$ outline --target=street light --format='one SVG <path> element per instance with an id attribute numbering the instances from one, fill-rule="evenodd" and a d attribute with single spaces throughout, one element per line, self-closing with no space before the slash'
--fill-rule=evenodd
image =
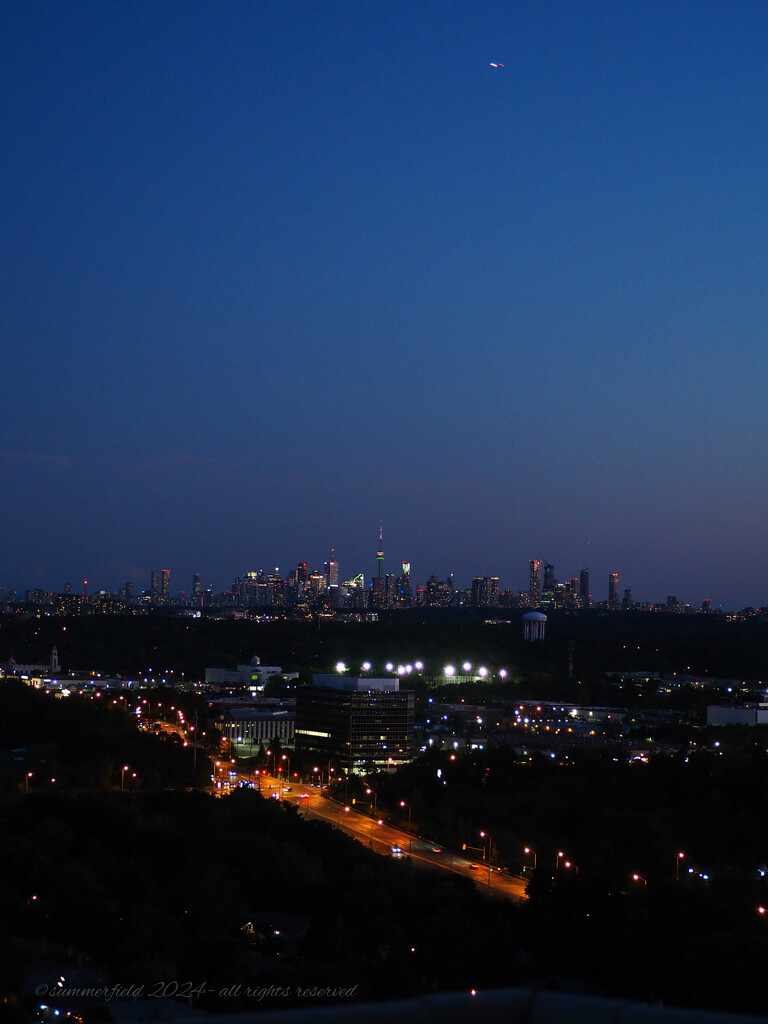
<path id="1" fill-rule="evenodd" d="M 563 852 L 559 851 L 556 856 L 556 861 L 555 868 L 557 871 L 560 865 L 560 859 L 564 857 L 565 856 Z"/>
<path id="2" fill-rule="evenodd" d="M 383 824 L 383 820 L 381 819 L 376 820 L 375 818 L 372 818 L 370 828 L 370 846 L 373 850 L 373 840 L 372 836 L 374 823 L 381 825 Z"/>
<path id="3" fill-rule="evenodd" d="M 647 880 L 642 876 L 637 873 L 633 873 L 632 878 L 635 882 L 636 881 L 642 882 L 643 886 L 647 886 Z"/>
<path id="4" fill-rule="evenodd" d="M 337 827 L 340 827 L 340 823 L 341 807 L 339 807 L 337 814 Z M 349 806 L 345 806 L 343 809 L 344 809 L 345 813 L 347 813 L 351 810 Z"/>
<path id="5" fill-rule="evenodd" d="M 126 771 L 130 769 L 128 765 L 124 765 L 121 770 L 121 791 L 124 790 L 124 776 Z"/>
<path id="6" fill-rule="evenodd" d="M 675 877 L 676 881 L 679 881 L 679 868 L 680 860 L 686 856 L 683 852 L 678 852 L 675 863 Z"/>
<path id="7" fill-rule="evenodd" d="M 400 802 L 400 807 L 408 807 L 408 824 L 411 825 L 411 820 L 412 808 L 410 804 L 405 801 L 401 800 Z"/>
<path id="8" fill-rule="evenodd" d="M 370 788 L 366 788 L 366 794 L 373 797 L 373 801 L 372 816 L 374 817 L 376 816 L 377 796 L 376 792 Z"/>
<path id="9" fill-rule="evenodd" d="M 492 867 L 491 863 L 492 841 L 491 835 L 481 830 L 480 834 L 481 838 L 488 840 L 488 884 L 490 888 L 491 883 Z M 485 844 L 483 850 L 483 856 L 485 859 Z"/>
<path id="10" fill-rule="evenodd" d="M 535 872 L 537 865 L 537 858 L 536 851 L 526 846 L 524 849 L 524 853 L 528 855 L 533 855 L 533 868 Z"/>
<path id="11" fill-rule="evenodd" d="M 29 779 L 33 776 L 33 772 L 27 772 L 25 778 L 25 793 L 27 793 L 28 795 L 29 789 Z"/>
<path id="12" fill-rule="evenodd" d="M 492 839 L 489 833 L 482 831 L 480 833 L 481 838 L 488 840 L 488 859 L 490 865 L 491 853 Z M 485 845 L 483 848 L 483 857 L 485 860 Z"/>

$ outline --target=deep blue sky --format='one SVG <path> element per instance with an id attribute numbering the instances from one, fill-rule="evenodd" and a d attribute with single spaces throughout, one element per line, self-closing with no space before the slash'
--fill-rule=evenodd
<path id="1" fill-rule="evenodd" d="M 751 0 L 237 0 L 4 0 L 2 10 L 0 89 L 3 129 L 1 250 L 3 549 L 0 585 L 57 589 L 87 576 L 93 587 L 147 586 L 152 568 L 171 568 L 174 588 L 189 589 L 193 571 L 218 590 L 249 569 L 321 564 L 333 544 L 343 576 L 374 572 L 378 525 L 383 519 L 388 571 L 409 558 L 415 577 L 499 575 L 502 587 L 524 588 L 529 557 L 552 561 L 561 580 L 590 565 L 594 597 L 604 599 L 611 570 L 640 599 L 766 605 L 768 237 L 768 6 Z"/>

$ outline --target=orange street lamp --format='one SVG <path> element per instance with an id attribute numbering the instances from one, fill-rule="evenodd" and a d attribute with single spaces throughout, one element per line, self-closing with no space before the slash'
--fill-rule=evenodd
<path id="1" fill-rule="evenodd" d="M 679 879 L 679 866 L 680 860 L 684 858 L 685 854 L 682 852 L 678 852 L 675 863 L 676 870 L 675 873 L 675 878 L 677 882 Z"/>

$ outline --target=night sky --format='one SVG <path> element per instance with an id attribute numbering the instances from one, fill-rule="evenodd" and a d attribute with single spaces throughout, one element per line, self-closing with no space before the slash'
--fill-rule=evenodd
<path id="1" fill-rule="evenodd" d="M 385 571 L 411 560 L 414 582 L 453 571 L 461 587 L 475 575 L 498 575 L 502 588 L 524 589 L 530 557 L 551 561 L 561 581 L 590 566 L 594 599 L 603 600 L 613 570 L 636 599 L 766 605 L 768 233 L 768 5 L 747 0 L 142 0 L 4 0 L 1 10 L 3 430 L 1 441 L 3 534 L 0 586 L 60 590 L 87 577 L 91 588 L 148 587 L 151 569 L 171 568 L 173 591 L 190 588 L 193 571 L 219 591 L 250 569 L 321 565 L 333 545 L 342 577 L 375 573 L 379 522 L 384 522 Z"/>

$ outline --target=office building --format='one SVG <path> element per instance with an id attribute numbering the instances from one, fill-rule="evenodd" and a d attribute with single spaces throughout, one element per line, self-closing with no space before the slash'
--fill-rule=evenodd
<path id="1" fill-rule="evenodd" d="M 300 687 L 297 692 L 295 741 L 297 752 L 323 763 L 334 762 L 335 766 L 351 773 L 362 773 L 375 768 L 389 770 L 412 759 L 414 746 L 414 694 L 410 691 L 400 691 L 398 678 L 370 678 L 327 674 L 314 676 L 311 686 Z"/>
<path id="2" fill-rule="evenodd" d="M 617 610 L 620 606 L 619 591 L 619 577 L 618 573 L 613 573 L 609 576 L 608 595 L 608 607 L 613 610 Z"/>

